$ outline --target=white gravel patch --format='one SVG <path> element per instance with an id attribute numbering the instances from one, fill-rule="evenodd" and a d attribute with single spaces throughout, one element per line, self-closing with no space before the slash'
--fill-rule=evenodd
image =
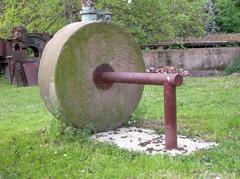
<path id="1" fill-rule="evenodd" d="M 131 127 L 127 128 L 121 128 L 114 130 L 113 130 L 106 132 L 98 133 L 91 138 L 93 139 L 101 142 L 105 142 L 110 143 L 116 145 L 121 148 L 126 149 L 131 151 L 142 152 L 149 154 L 165 154 L 173 156 L 180 155 L 187 155 L 201 149 L 208 149 L 217 145 L 215 142 L 205 142 L 201 140 L 178 135 L 178 148 L 176 149 L 170 150 L 166 150 L 164 145 L 165 141 L 164 140 L 165 136 L 163 135 L 159 135 L 153 130 L 141 128 Z"/>

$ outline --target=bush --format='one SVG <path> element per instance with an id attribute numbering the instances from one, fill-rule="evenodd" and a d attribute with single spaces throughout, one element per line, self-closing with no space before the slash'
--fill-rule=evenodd
<path id="1" fill-rule="evenodd" d="M 180 0 L 176 1 L 168 0 L 132 0 L 130 4 L 129 1 L 125 0 L 101 0 L 103 1 L 98 1 L 97 5 L 99 9 L 104 9 L 108 8 L 113 14 L 113 21 L 118 24 L 122 26 L 126 29 L 133 34 L 140 44 L 157 43 L 164 40 L 171 40 L 180 37 L 196 36 L 200 36 L 205 33 L 204 28 L 204 21 L 207 15 L 203 12 L 203 8 L 205 0 L 196 0 L 192 1 L 186 0 Z"/>
<path id="2" fill-rule="evenodd" d="M 229 33 L 239 33 L 240 31 L 240 1 L 238 0 L 216 0 L 216 6 L 217 18 L 216 16 L 217 23 L 220 28 L 221 31 Z"/>
<path id="3" fill-rule="evenodd" d="M 225 73 L 229 75 L 233 73 L 240 73 L 240 57 L 235 59 L 232 61 L 233 62 L 229 64 L 224 70 Z"/>

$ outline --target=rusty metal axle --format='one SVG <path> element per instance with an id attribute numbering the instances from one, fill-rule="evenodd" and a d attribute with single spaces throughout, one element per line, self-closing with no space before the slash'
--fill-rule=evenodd
<path id="1" fill-rule="evenodd" d="M 179 86 L 182 84 L 183 80 L 181 75 L 177 74 L 169 74 L 149 73 L 139 73 L 121 72 L 103 72 L 101 76 L 103 82 L 108 83 L 123 83 L 134 84 L 153 85 L 164 85 L 164 83 L 168 83 L 172 85 L 173 86 Z"/>
<path id="2" fill-rule="evenodd" d="M 97 87 L 104 89 L 107 89 L 111 87 L 113 83 L 121 83 L 134 84 L 157 85 L 163 85 L 164 89 L 164 117 L 165 139 L 165 148 L 169 150 L 177 148 L 177 126 L 176 103 L 176 87 L 181 85 L 183 81 L 183 77 L 178 74 L 170 74 L 148 73 L 114 72 L 113 68 L 107 64 L 103 64 L 96 69 L 94 73 L 94 81 Z"/>

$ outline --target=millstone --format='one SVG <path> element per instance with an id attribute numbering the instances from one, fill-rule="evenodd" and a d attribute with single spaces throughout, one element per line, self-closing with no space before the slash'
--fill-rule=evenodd
<path id="1" fill-rule="evenodd" d="M 114 84 L 105 89 L 98 88 L 93 81 L 93 75 L 96 68 L 103 64 L 107 64 L 111 66 L 114 71 L 129 72 L 143 72 L 145 68 L 140 48 L 131 35 L 124 30 L 113 23 L 99 22 L 78 22 L 66 26 L 56 33 L 52 39 L 47 45 L 43 53 L 40 65 L 39 74 L 39 84 L 41 96 L 50 112 L 57 118 L 71 124 L 77 128 L 90 128 L 95 131 L 102 131 L 118 127 L 126 121 L 134 110 L 140 100 L 143 89 L 142 85 L 118 84 Z"/>

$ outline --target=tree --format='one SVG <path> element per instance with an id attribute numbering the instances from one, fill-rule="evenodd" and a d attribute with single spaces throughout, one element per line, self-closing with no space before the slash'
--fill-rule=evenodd
<path id="1" fill-rule="evenodd" d="M 219 27 L 217 26 L 216 19 L 216 12 L 215 1 L 213 0 L 208 0 L 205 5 L 205 10 L 208 15 L 206 18 L 205 24 L 205 28 L 207 33 L 217 33 L 215 32 L 219 31 Z"/>
<path id="2" fill-rule="evenodd" d="M 240 31 L 240 1 L 238 0 L 216 0 L 217 21 L 219 28 L 220 26 L 221 31 L 230 33 L 234 32 L 239 33 Z"/>
<path id="3" fill-rule="evenodd" d="M 63 0 L 64 10 L 65 17 L 68 24 L 71 23 L 75 22 L 75 21 L 79 20 L 78 14 L 80 7 L 79 1 L 73 0 Z"/>
<path id="4" fill-rule="evenodd" d="M 64 10 L 62 2 L 58 0 L 41 0 L 41 3 L 39 3 L 39 0 L 33 0 L 29 1 L 25 0 L 20 1 L 18 0 L 3 0 L 3 5 L 4 5 L 1 9 L 2 14 L 0 14 L 0 36 L 5 38 L 9 36 L 12 28 L 19 25 L 26 27 L 30 31 L 40 31 L 42 32 L 47 30 L 51 33 L 55 32 L 65 24 L 64 14 Z"/>
<path id="5" fill-rule="evenodd" d="M 204 20 L 206 15 L 203 11 L 204 0 L 196 0 L 194 1 L 188 0 L 132 0 L 130 3 L 126 0 L 121 1 L 117 0 L 103 0 L 98 2 L 98 7 L 102 9 L 103 8 L 109 8 L 113 13 L 113 21 L 121 25 L 130 31 L 138 40 L 141 44 L 150 43 L 156 43 L 162 40 L 167 40 L 182 36 L 196 36 L 204 34 Z"/>
<path id="6" fill-rule="evenodd" d="M 97 0 L 96 5 L 98 9 L 109 9 L 113 14 L 113 22 L 117 23 L 132 33 L 141 44 L 152 43 L 157 43 L 162 40 L 169 40 L 180 37 L 203 35 L 204 31 L 204 24 L 205 14 L 203 11 L 204 0 L 130 0 Z M 47 31 L 51 33 L 54 33 L 62 27 L 67 24 L 80 19 L 77 15 L 81 7 L 80 0 L 41 0 L 41 4 L 38 0 L 27 1 L 29 0 L 2 0 L 3 7 L 0 7 L 0 36 L 5 37 L 9 36 L 9 33 L 13 26 L 20 25 L 25 26 L 30 31 L 34 31 L 36 30 L 42 32 Z"/>

